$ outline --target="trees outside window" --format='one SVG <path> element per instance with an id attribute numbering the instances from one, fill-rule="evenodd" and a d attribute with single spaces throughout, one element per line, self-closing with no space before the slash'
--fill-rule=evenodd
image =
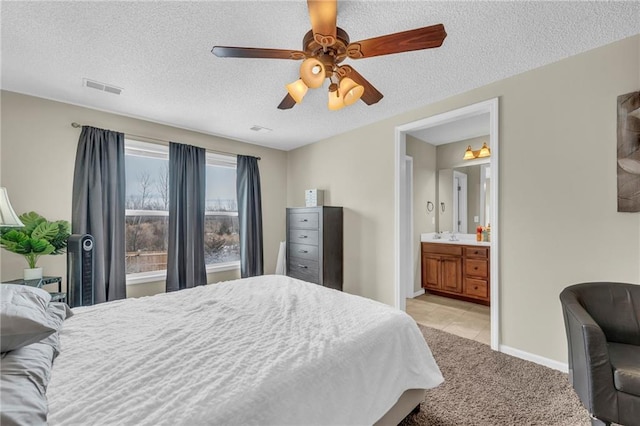
<path id="1" fill-rule="evenodd" d="M 128 274 L 140 274 L 166 271 L 168 240 L 169 200 L 169 174 L 168 147 L 164 146 L 136 141 L 125 140 L 126 199 L 126 266 Z M 236 262 L 240 260 L 239 247 L 237 207 L 235 192 L 235 158 L 222 156 L 208 153 L 206 171 L 205 252 L 205 263 L 209 266 Z"/>

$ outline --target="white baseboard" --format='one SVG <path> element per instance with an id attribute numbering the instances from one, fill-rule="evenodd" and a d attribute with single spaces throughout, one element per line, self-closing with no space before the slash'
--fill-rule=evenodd
<path id="1" fill-rule="evenodd" d="M 420 291 L 415 292 L 412 297 L 413 298 L 420 296 L 425 294 L 425 291 L 424 290 L 420 290 Z"/>
<path id="2" fill-rule="evenodd" d="M 530 353 L 504 345 L 500 345 L 500 352 L 510 355 L 545 366 L 562 372 L 564 373 L 568 373 L 568 364 L 560 362 L 554 360 Z"/>

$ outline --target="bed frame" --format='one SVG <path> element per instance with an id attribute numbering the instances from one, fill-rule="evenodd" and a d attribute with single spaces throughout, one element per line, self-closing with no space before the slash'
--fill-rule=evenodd
<path id="1" fill-rule="evenodd" d="M 397 426 L 407 415 L 419 412 L 420 408 L 420 404 L 425 398 L 425 389 L 409 389 L 403 393 L 395 404 L 373 425 L 376 426 Z"/>

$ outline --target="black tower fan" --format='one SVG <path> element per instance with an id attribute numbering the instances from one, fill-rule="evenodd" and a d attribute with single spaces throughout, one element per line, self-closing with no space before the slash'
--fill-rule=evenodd
<path id="1" fill-rule="evenodd" d="M 73 234 L 68 238 L 67 249 L 67 275 L 68 279 L 67 292 L 68 292 L 67 299 L 70 307 L 94 305 L 94 290 L 93 286 L 94 266 L 94 240 L 92 236 L 88 234 Z"/>

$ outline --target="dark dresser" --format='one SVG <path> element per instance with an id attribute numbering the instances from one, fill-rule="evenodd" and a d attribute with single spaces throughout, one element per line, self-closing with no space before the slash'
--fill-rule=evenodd
<path id="1" fill-rule="evenodd" d="M 320 206 L 322 207 L 287 208 L 287 238 L 286 263 L 288 276 L 342 291 L 343 277 L 343 207 Z"/>

